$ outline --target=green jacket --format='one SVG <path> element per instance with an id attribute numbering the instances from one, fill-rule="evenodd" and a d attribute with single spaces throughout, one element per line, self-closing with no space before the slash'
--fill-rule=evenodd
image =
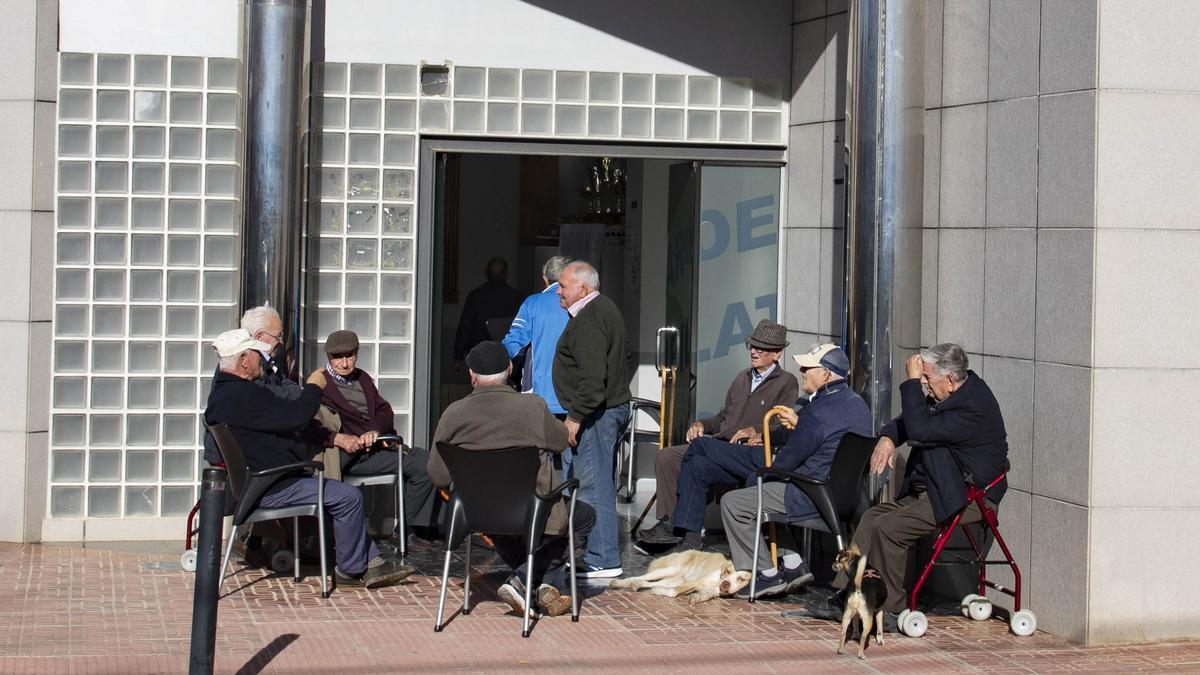
<path id="1" fill-rule="evenodd" d="M 560 405 L 566 410 L 569 419 L 580 422 L 594 413 L 629 402 L 632 396 L 628 385 L 627 366 L 629 352 L 624 322 L 619 310 L 613 302 L 602 294 L 587 303 L 578 315 L 569 320 L 558 341 L 553 368 L 553 381 Z"/>

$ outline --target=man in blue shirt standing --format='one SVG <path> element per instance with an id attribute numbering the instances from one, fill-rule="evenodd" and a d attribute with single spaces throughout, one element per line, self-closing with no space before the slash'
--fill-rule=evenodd
<path id="1" fill-rule="evenodd" d="M 546 290 L 525 299 L 502 342 L 510 358 L 515 358 L 520 351 L 529 345 L 529 351 L 526 356 L 523 376 L 521 380 L 523 391 L 531 391 L 545 400 L 551 412 L 562 419 L 567 411 L 559 404 L 552 378 L 553 363 L 557 342 L 571 315 L 561 306 L 557 293 L 559 276 L 571 259 L 561 256 L 553 256 L 545 262 L 542 272 Z"/>

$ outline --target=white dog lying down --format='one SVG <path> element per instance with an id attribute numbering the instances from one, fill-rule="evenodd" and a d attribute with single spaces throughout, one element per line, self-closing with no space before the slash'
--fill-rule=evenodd
<path id="1" fill-rule="evenodd" d="M 719 553 L 690 550 L 664 556 L 653 561 L 644 575 L 611 581 L 610 587 L 615 589 L 638 590 L 649 588 L 651 593 L 671 597 L 675 597 L 690 594 L 689 603 L 704 602 L 720 595 L 731 595 L 749 584 L 751 574 L 747 571 L 736 571 L 732 563 Z"/>

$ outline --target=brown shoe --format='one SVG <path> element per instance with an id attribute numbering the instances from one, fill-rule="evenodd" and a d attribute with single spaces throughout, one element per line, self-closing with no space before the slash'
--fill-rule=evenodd
<path id="1" fill-rule="evenodd" d="M 547 616 L 558 616 L 569 613 L 572 607 L 572 601 L 570 596 L 564 595 L 556 588 L 547 584 L 541 584 L 537 590 L 536 596 L 537 602 L 543 614 Z"/>
<path id="2" fill-rule="evenodd" d="M 384 563 L 372 568 L 368 568 L 362 577 L 362 585 L 369 589 L 395 584 L 411 575 L 416 571 L 414 567 L 405 563 L 400 563 L 393 561 L 385 561 Z"/>

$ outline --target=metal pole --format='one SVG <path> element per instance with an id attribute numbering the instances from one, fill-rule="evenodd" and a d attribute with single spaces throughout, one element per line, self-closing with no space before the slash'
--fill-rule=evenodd
<path id="1" fill-rule="evenodd" d="M 209 674 L 213 673 L 218 600 L 221 579 L 219 566 L 221 560 L 220 551 L 226 495 L 226 470 L 219 468 L 204 469 L 201 487 L 197 550 L 198 555 L 194 590 L 189 668 L 190 675 Z"/>

